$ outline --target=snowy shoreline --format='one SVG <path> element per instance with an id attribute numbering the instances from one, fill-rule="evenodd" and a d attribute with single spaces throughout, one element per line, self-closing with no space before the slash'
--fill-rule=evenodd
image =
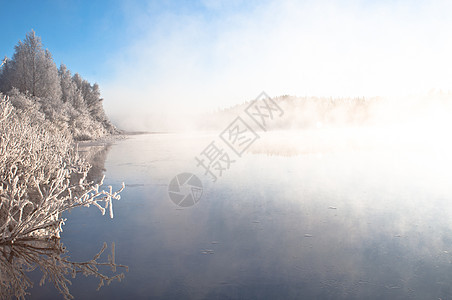
<path id="1" fill-rule="evenodd" d="M 115 134 L 113 135 L 109 135 L 98 138 L 93 140 L 79 141 L 75 141 L 74 145 L 76 145 L 80 148 L 98 146 L 105 146 L 109 144 L 111 144 L 119 140 L 123 140 L 127 138 L 128 134 Z"/>

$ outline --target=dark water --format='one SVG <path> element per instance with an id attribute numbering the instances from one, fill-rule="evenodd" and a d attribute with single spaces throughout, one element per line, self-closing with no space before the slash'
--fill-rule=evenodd
<path id="1" fill-rule="evenodd" d="M 216 137 L 211 135 L 157 134 L 130 137 L 111 146 L 105 161 L 106 184 L 118 188 L 123 180 L 127 185 L 121 200 L 114 203 L 114 220 L 102 215 L 93 207 L 74 210 L 68 214 L 62 238 L 72 260 L 79 261 L 92 259 L 104 242 L 116 244 L 116 262 L 130 267 L 122 282 L 113 282 L 97 291 L 97 279 L 80 275 L 73 279 L 70 290 L 76 299 L 439 299 L 450 299 L 452 295 L 452 177 L 450 172 L 452 164 L 447 151 L 440 149 L 425 152 L 407 148 L 402 150 L 357 147 L 339 151 L 316 150 L 316 145 L 298 153 L 264 145 L 272 144 L 273 136 L 262 136 L 263 143 L 236 160 L 214 184 L 193 159 Z M 168 183 L 177 173 L 190 172 L 198 175 L 204 186 L 204 193 L 199 203 L 192 207 L 181 209 L 168 198 Z M 61 298 L 50 283 L 40 288 L 37 281 L 31 292 L 31 299 Z M 310 140 L 297 136 L 302 141 L 309 145 Z"/>

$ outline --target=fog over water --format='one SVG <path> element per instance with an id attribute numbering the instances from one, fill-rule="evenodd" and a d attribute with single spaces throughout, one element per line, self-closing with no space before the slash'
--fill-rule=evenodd
<path id="1" fill-rule="evenodd" d="M 105 163 L 106 182 L 118 187 L 123 180 L 127 183 L 121 201 L 115 201 L 115 220 L 100 219 L 95 209 L 75 210 L 69 214 L 62 241 L 68 246 L 74 259 L 85 258 L 87 253 L 95 253 L 104 241 L 116 243 L 116 261 L 129 266 L 130 270 L 123 281 L 94 292 L 95 284 L 81 277 L 76 279 L 72 288 L 75 297 L 92 298 L 152 297 L 157 298 L 265 298 L 270 299 L 311 298 L 360 299 L 450 297 L 452 239 L 451 204 L 452 187 L 448 173 L 452 166 L 451 149 L 442 121 L 437 118 L 437 123 L 428 130 L 415 122 L 388 126 L 330 128 L 320 125 L 302 130 L 259 132 L 260 138 L 214 182 L 194 160 L 210 142 L 217 139 L 220 132 L 167 133 L 131 136 L 110 146 Z M 177 207 L 168 197 L 168 183 L 176 175 L 183 172 L 192 172 L 202 180 L 204 194 L 196 205 L 186 208 Z"/>

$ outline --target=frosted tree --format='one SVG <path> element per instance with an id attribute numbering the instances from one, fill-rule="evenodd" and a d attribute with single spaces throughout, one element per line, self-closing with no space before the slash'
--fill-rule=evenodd
<path id="1" fill-rule="evenodd" d="M 65 111 L 61 104 L 61 89 L 56 66 L 53 61 L 51 53 L 43 48 L 40 37 L 36 36 L 35 32 L 32 31 L 26 35 L 24 40 L 19 42 L 15 47 L 15 52 L 7 67 L 3 67 L 1 87 L 8 89 L 2 92 L 9 92 L 11 88 L 17 88 L 21 93 L 39 98 L 41 110 L 45 113 L 47 117 L 55 123 L 60 124 L 63 130 L 65 128 L 64 123 L 68 120 Z"/>
<path id="2" fill-rule="evenodd" d="M 11 73 L 10 70 L 9 64 L 10 64 L 6 56 L 5 57 L 0 66 L 0 91 L 4 91 L 5 92 L 10 90 L 11 88 L 10 78 L 7 76 Z"/>
<path id="3" fill-rule="evenodd" d="M 77 73 L 73 76 L 73 80 L 81 94 L 83 98 L 91 118 L 96 122 L 100 123 L 107 132 L 111 134 L 120 133 L 111 123 L 106 115 L 102 104 L 103 100 L 100 96 L 100 90 L 98 84 L 96 83 L 92 85 L 86 80 L 85 80 Z"/>
<path id="4" fill-rule="evenodd" d="M 61 131 L 70 132 L 75 140 L 88 140 L 98 138 L 110 134 L 120 133 L 105 114 L 98 84 L 92 85 L 78 74 L 71 77 L 71 73 L 63 64 L 58 71 L 49 50 L 44 50 L 41 40 L 32 30 L 26 37 L 15 46 L 15 52 L 12 59 L 4 63 L 0 70 L 0 91 L 10 96 L 12 104 L 23 111 L 28 105 L 28 113 L 39 115 L 38 112 L 43 113 L 47 119 Z M 34 114 L 31 110 L 36 110 Z"/>
<path id="5" fill-rule="evenodd" d="M 89 87 L 90 91 L 86 99 L 86 102 L 88 106 L 90 112 L 93 117 L 94 118 L 98 121 L 102 122 L 106 119 L 106 115 L 105 115 L 102 103 L 103 99 L 100 96 L 100 92 L 99 85 L 96 83 Z"/>
<path id="6" fill-rule="evenodd" d="M 19 42 L 15 47 L 15 52 L 11 60 L 8 64 L 8 68 L 3 71 L 5 79 L 8 78 L 7 88 L 16 87 L 21 93 L 29 93 L 30 95 L 42 98 L 61 99 L 61 90 L 58 78 L 58 72 L 56 66 L 53 61 L 51 54 L 48 50 L 44 50 L 40 37 L 36 36 L 35 31 L 30 31 L 24 40 Z M 3 92 L 8 92 L 4 90 Z"/>
<path id="7" fill-rule="evenodd" d="M 86 106 L 85 102 L 80 91 L 75 83 L 72 79 L 71 73 L 64 64 L 61 64 L 58 72 L 59 74 L 60 82 L 62 93 L 62 103 L 69 103 L 74 109 L 81 110 L 85 110 Z"/>
<path id="8" fill-rule="evenodd" d="M 90 113 L 93 117 L 99 121 L 102 121 L 105 117 L 103 112 L 102 101 L 98 84 L 91 85 L 88 81 L 83 79 L 77 72 L 73 78 L 73 80 L 81 94 Z"/>

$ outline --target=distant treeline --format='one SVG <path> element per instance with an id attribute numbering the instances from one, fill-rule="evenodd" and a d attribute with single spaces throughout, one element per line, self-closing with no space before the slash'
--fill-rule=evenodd
<path id="1" fill-rule="evenodd" d="M 272 130 L 301 129 L 322 126 L 340 126 L 363 125 L 371 121 L 373 107 L 381 101 L 379 97 L 367 98 L 363 97 L 347 98 L 317 97 L 300 97 L 284 95 L 272 99 L 283 111 L 283 117 L 274 116 L 272 121 L 269 121 L 267 129 Z M 225 124 L 232 121 L 237 116 L 245 116 L 244 111 L 252 101 L 247 102 L 217 111 L 216 113 L 203 116 L 202 123 L 198 126 L 205 129 L 212 129 L 218 127 L 219 124 Z M 269 114 L 264 107 L 261 111 L 264 114 Z"/>
<path id="2" fill-rule="evenodd" d="M 57 68 L 49 51 L 44 49 L 40 37 L 36 36 L 35 32 L 31 31 L 26 37 L 15 46 L 15 53 L 11 59 L 7 59 L 0 70 L 0 92 L 8 96 L 10 101 L 15 108 L 31 116 L 35 122 L 44 121 L 50 121 L 60 130 L 69 134 L 76 140 L 86 140 L 93 139 L 110 134 L 120 133 L 109 120 L 104 111 L 98 84 L 91 84 L 85 80 L 76 72 L 73 76 L 64 64 Z"/>
<path id="3" fill-rule="evenodd" d="M 385 125 L 407 122 L 427 123 L 436 122 L 440 119 L 448 119 L 452 110 L 452 92 L 444 92 L 440 90 L 431 90 L 428 94 L 423 94 L 403 96 L 369 97 L 302 97 L 285 95 L 271 98 L 283 110 L 283 116 L 279 117 L 274 116 L 272 121 L 267 116 L 267 130 L 293 130 L 313 128 Z M 254 100 L 219 110 L 214 113 L 203 115 L 197 127 L 198 129 L 213 130 L 219 130 L 234 120 L 238 116 L 242 116 L 246 121 L 247 117 L 245 110 Z M 269 113 L 265 107 L 261 107 L 261 111 L 264 115 Z"/>

